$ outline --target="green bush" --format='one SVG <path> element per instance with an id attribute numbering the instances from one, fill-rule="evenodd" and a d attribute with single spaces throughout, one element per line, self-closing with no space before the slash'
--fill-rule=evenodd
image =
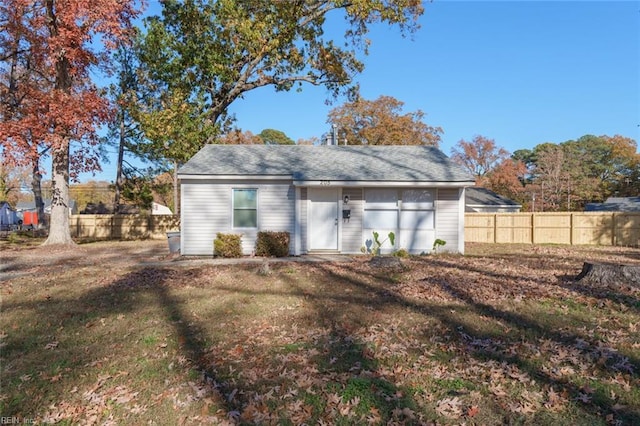
<path id="1" fill-rule="evenodd" d="M 290 236 L 288 232 L 261 231 L 257 233 L 256 252 L 256 256 L 275 257 L 285 257 L 289 255 L 289 250 Z"/>
<path id="2" fill-rule="evenodd" d="M 229 234 L 217 233 L 214 242 L 214 255 L 227 258 L 235 258 L 242 257 L 241 235 L 237 234 Z"/>
<path id="3" fill-rule="evenodd" d="M 408 258 L 410 255 L 410 253 L 405 249 L 400 249 L 395 251 L 391 254 L 395 257 L 404 258 Z"/>

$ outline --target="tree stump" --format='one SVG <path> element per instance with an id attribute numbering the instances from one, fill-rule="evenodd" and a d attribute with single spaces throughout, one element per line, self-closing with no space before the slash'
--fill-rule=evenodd
<path id="1" fill-rule="evenodd" d="M 624 286 L 630 286 L 640 288 L 640 265 L 630 265 L 607 263 L 598 263 L 584 262 L 582 270 L 575 280 L 597 285 L 609 287 Z"/>
<path id="2" fill-rule="evenodd" d="M 265 260 L 260 266 L 257 271 L 257 274 L 263 276 L 270 275 L 271 273 L 270 263 L 266 260 Z"/>

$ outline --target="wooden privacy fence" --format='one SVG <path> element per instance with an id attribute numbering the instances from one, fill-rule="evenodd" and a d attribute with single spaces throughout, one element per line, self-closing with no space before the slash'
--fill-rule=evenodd
<path id="1" fill-rule="evenodd" d="M 179 216 L 169 215 L 72 215 L 70 218 L 70 229 L 72 237 L 79 238 L 102 239 L 156 239 L 167 238 L 166 232 L 171 231 L 178 231 L 180 228 L 180 220 Z"/>
<path id="2" fill-rule="evenodd" d="M 465 242 L 494 243 L 557 244 L 640 246 L 640 213 L 586 212 L 565 212 L 555 213 L 465 213 Z M 107 239 L 162 239 L 167 237 L 166 232 L 180 231 L 180 217 L 172 215 L 72 215 L 70 219 L 70 228 L 72 236 L 76 238 Z"/>
<path id="3" fill-rule="evenodd" d="M 636 246 L 640 245 L 640 213 L 598 212 L 572 212 L 550 213 L 465 213 L 465 242 L 500 243 L 560 244 L 583 245 L 593 245 Z"/>

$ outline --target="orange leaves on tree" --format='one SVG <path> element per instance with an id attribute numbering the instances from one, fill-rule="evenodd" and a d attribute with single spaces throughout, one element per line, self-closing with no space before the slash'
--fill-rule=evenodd
<path id="1" fill-rule="evenodd" d="M 451 156 L 452 160 L 462 166 L 470 173 L 477 177 L 482 177 L 494 170 L 497 165 L 507 158 L 509 154 L 505 149 L 498 147 L 493 139 L 489 139 L 483 136 L 477 135 L 470 141 L 460 140 L 451 151 Z"/>
<path id="2" fill-rule="evenodd" d="M 5 0 L 0 6 L 0 13 L 10 24 L 5 27 L 0 40 L 0 55 L 7 60 L 0 66 L 0 145 L 6 163 L 13 165 L 28 165 L 39 171 L 40 154 L 50 153 L 52 160 L 52 197 L 49 236 L 45 244 L 72 244 L 68 225 L 69 181 L 77 172 L 99 170 L 97 129 L 112 116 L 113 112 L 89 74 L 93 69 L 102 67 L 106 70 L 108 55 L 106 50 L 126 41 L 131 29 L 131 19 L 136 16 L 135 0 L 114 1 L 110 0 Z M 78 148 L 71 149 L 71 142 L 77 143 Z"/>
<path id="3" fill-rule="evenodd" d="M 0 46 L 7 63 L 0 68 L 0 100 L 1 106 L 0 139 L 6 159 L 13 164 L 30 164 L 39 154 L 38 147 L 58 149 L 71 141 L 97 143 L 96 128 L 110 118 L 111 111 L 107 102 L 90 79 L 90 70 L 95 67 L 106 67 L 107 51 L 97 50 L 94 37 L 98 35 L 104 48 L 109 49 L 127 38 L 131 29 L 130 20 L 137 15 L 133 1 L 96 0 L 89 2 L 82 0 L 53 0 L 45 1 L 5 0 L 0 8 L 7 20 Z M 75 162 L 83 172 L 82 157 L 75 156 Z M 90 161 L 90 170 L 99 167 L 95 161 Z M 90 156 L 89 149 L 83 153 Z"/>
<path id="4" fill-rule="evenodd" d="M 443 130 L 439 127 L 433 127 L 426 124 L 422 121 L 425 115 L 422 111 L 402 114 L 404 103 L 390 96 L 381 96 L 375 100 L 371 101 L 360 99 L 356 99 L 330 111 L 328 121 L 338 126 L 338 143 L 344 143 L 345 139 L 348 144 L 389 145 L 429 145 L 438 146 Z"/>

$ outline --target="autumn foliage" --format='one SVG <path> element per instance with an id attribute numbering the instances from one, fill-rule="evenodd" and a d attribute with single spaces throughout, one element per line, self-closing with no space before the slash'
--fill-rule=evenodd
<path id="1" fill-rule="evenodd" d="M 38 156 L 38 144 L 58 150 L 70 140 L 81 143 L 72 155 L 71 167 L 75 173 L 99 168 L 93 148 L 98 141 L 95 131 L 98 125 L 109 119 L 111 111 L 107 102 L 89 76 L 91 67 L 105 65 L 106 52 L 93 50 L 89 44 L 94 34 L 103 34 L 102 41 L 107 49 L 127 36 L 127 24 L 135 14 L 131 2 L 69 0 L 63 1 L 4 0 L 0 6 L 3 23 L 0 45 L 4 62 L 0 71 L 1 82 L 0 91 L 2 122 L 0 122 L 0 140 L 6 160 L 16 165 L 31 165 L 32 160 Z"/>
<path id="2" fill-rule="evenodd" d="M 381 96 L 375 100 L 370 101 L 360 98 L 347 103 L 330 111 L 327 121 L 337 126 L 338 130 L 338 138 L 340 142 L 346 140 L 348 144 L 354 145 L 427 145 L 438 146 L 443 130 L 439 127 L 430 126 L 422 122 L 425 114 L 419 110 L 409 113 L 401 113 L 404 103 L 390 96 Z"/>
<path id="3" fill-rule="evenodd" d="M 600 202 L 611 196 L 635 196 L 640 190 L 640 156 L 637 152 L 637 143 L 632 139 L 618 135 L 608 136 L 585 135 L 575 140 L 566 141 L 558 144 L 548 142 L 539 144 L 532 149 L 520 149 L 511 154 L 496 144 L 494 140 L 481 136 L 476 136 L 470 141 L 461 140 L 452 150 L 452 159 L 476 177 L 476 184 L 487 188 L 521 203 L 524 209 L 535 209 L 539 211 L 582 210 L 587 202 Z"/>
<path id="4" fill-rule="evenodd" d="M 4 0 L 0 6 L 2 29 L 0 39 L 1 57 L 5 59 L 0 70 L 0 144 L 6 163 L 12 165 L 37 165 L 41 153 L 50 153 L 52 158 L 52 176 L 53 192 L 51 225 L 48 243 L 71 243 L 66 210 L 69 203 L 69 179 L 78 173 L 99 169 L 97 145 L 99 141 L 96 129 L 112 117 L 112 111 L 108 102 L 91 79 L 90 72 L 95 69 L 106 70 L 107 51 L 128 38 L 131 19 L 136 16 L 134 1 L 86 0 Z"/>
<path id="5" fill-rule="evenodd" d="M 456 146 L 452 150 L 452 160 L 459 164 L 476 177 L 480 177 L 487 174 L 503 160 L 507 158 L 509 154 L 505 149 L 498 147 L 493 139 L 489 139 L 480 135 L 476 135 L 471 141 L 460 140 Z"/>

